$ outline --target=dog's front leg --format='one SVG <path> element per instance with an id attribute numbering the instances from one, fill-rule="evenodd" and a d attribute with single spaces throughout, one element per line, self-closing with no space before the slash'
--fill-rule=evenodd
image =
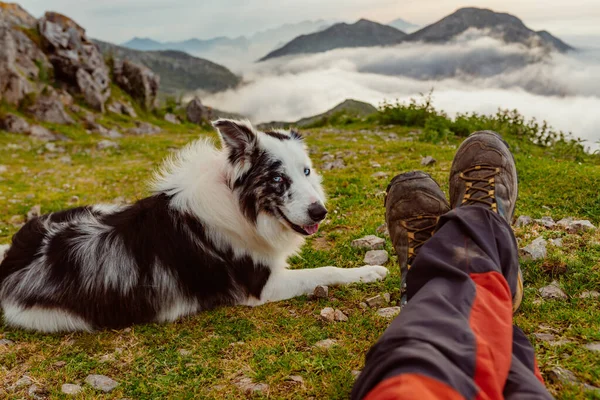
<path id="1" fill-rule="evenodd" d="M 339 285 L 360 282 L 370 282 L 381 280 L 386 276 L 388 272 L 387 268 L 380 266 L 364 266 L 359 268 L 347 268 L 325 267 L 311 269 L 289 270 L 285 269 L 274 271 L 269 278 L 262 291 L 260 299 L 252 298 L 248 298 L 243 304 L 251 306 L 256 306 L 269 302 L 273 302 L 288 299 L 313 292 L 316 286 L 323 285 Z"/>

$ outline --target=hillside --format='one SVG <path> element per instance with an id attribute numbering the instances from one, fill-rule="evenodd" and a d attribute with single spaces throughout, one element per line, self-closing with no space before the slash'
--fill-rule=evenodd
<path id="1" fill-rule="evenodd" d="M 500 39 L 507 43 L 520 43 L 532 47 L 544 46 L 548 48 L 562 52 L 573 50 L 573 48 L 545 31 L 538 33 L 528 28 L 519 18 L 507 13 L 498 13 L 488 9 L 472 8 L 462 8 L 441 20 L 407 36 L 405 41 L 418 41 L 434 43 L 446 43 L 458 35 L 470 29 L 488 30 L 490 35 Z"/>
<path id="2" fill-rule="evenodd" d="M 159 51 L 137 51 L 101 41 L 94 40 L 105 56 L 113 56 L 118 59 L 128 59 L 146 66 L 161 77 L 161 93 L 170 95 L 197 90 L 203 90 L 209 92 L 215 92 L 224 90 L 234 87 L 240 82 L 240 78 L 224 67 L 207 60 L 192 56 L 184 52 L 171 50 Z"/>
<path id="3" fill-rule="evenodd" d="M 390 26 L 384 25 L 364 19 L 362 19 L 353 24 L 339 23 L 334 25 L 322 31 L 306 35 L 299 36 L 280 48 L 271 52 L 258 61 L 265 61 L 269 59 L 290 55 L 299 54 L 317 53 L 340 48 L 383 46 L 397 44 L 407 35 L 403 32 Z"/>
<path id="4" fill-rule="evenodd" d="M 401 18 L 398 18 L 386 24 L 406 33 L 411 33 L 421 28 L 421 26 L 412 23 L 405 20 Z"/>

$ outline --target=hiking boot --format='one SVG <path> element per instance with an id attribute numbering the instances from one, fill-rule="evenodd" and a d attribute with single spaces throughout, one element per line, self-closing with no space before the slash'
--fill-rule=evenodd
<path id="1" fill-rule="evenodd" d="M 401 304 L 406 303 L 406 279 L 408 270 L 423 244 L 433 236 L 439 217 L 448 212 L 450 208 L 444 194 L 437 183 L 426 173 L 419 171 L 414 171 L 395 176 L 387 187 L 384 205 L 386 209 L 386 222 L 392 243 L 397 254 L 401 272 L 401 287 L 402 293 Z"/>
<path id="2" fill-rule="evenodd" d="M 513 217 L 518 190 L 517 175 L 514 159 L 506 143 L 497 133 L 490 131 L 479 131 L 471 134 L 460 146 L 455 156 L 450 173 L 450 202 L 453 208 L 464 206 L 475 206 L 487 208 L 503 217 L 510 225 Z M 522 273 L 519 267 L 517 280 L 516 291 L 513 296 L 513 312 L 519 308 L 523 295 L 523 280 Z"/>

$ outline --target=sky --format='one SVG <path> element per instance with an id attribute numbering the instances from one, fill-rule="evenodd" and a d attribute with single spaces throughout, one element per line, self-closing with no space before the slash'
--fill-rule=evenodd
<path id="1" fill-rule="evenodd" d="M 182 40 L 194 37 L 202 39 L 220 36 L 233 37 L 247 35 L 284 24 L 317 19 L 350 21 L 365 18 L 384 23 L 399 18 L 421 25 L 432 23 L 462 7 L 471 6 L 486 8 L 513 14 L 521 18 L 530 28 L 538 30 L 545 29 L 559 36 L 573 39 L 584 38 L 588 41 L 600 36 L 600 0 L 545 0 L 542 8 L 539 0 L 486 0 L 471 2 L 456 0 L 169 0 L 24 0 L 17 2 L 37 18 L 48 10 L 57 11 L 70 17 L 87 29 L 89 36 L 114 43 L 122 43 L 134 37 L 149 37 L 159 41 Z"/>

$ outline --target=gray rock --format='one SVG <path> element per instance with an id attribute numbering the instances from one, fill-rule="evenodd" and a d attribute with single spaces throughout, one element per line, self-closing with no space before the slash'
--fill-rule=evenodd
<path id="1" fill-rule="evenodd" d="M 344 322 L 348 321 L 348 317 L 340 310 L 336 309 L 334 312 L 334 320 L 338 322 Z"/>
<path id="2" fill-rule="evenodd" d="M 550 244 L 551 244 L 556 247 L 562 247 L 563 245 L 563 243 L 562 238 L 557 238 L 555 239 L 550 239 Z"/>
<path id="3" fill-rule="evenodd" d="M 375 162 L 371 162 L 371 167 L 374 168 L 381 168 L 381 165 L 379 163 Z"/>
<path id="4" fill-rule="evenodd" d="M 98 150 L 104 150 L 110 148 L 119 149 L 120 147 L 117 143 L 109 140 L 100 140 L 102 141 L 98 142 L 97 147 Z"/>
<path id="5" fill-rule="evenodd" d="M 385 223 L 377 227 L 376 231 L 377 233 L 387 237 L 389 237 L 389 231 L 387 226 Z M 385 192 L 384 193 L 385 195 Z"/>
<path id="6" fill-rule="evenodd" d="M 0 165 L 0 173 L 6 173 L 8 171 L 8 167 L 4 165 Z"/>
<path id="7" fill-rule="evenodd" d="M 395 306 L 393 307 L 382 308 L 376 311 L 377 315 L 389 319 L 391 319 L 395 317 L 400 313 L 401 309 L 400 307 Z"/>
<path id="8" fill-rule="evenodd" d="M 79 203 L 80 199 L 78 196 L 74 195 L 69 199 L 69 203 L 71 204 L 75 204 Z"/>
<path id="9" fill-rule="evenodd" d="M 61 387 L 61 392 L 68 395 L 76 395 L 80 393 L 83 389 L 80 385 L 66 383 L 68 384 L 63 384 Z"/>
<path id="10" fill-rule="evenodd" d="M 180 355 L 185 356 L 190 356 L 192 353 L 193 352 L 187 349 L 179 349 L 178 351 Z"/>
<path id="11" fill-rule="evenodd" d="M 390 293 L 385 293 L 382 295 L 386 303 L 390 303 L 391 299 L 391 297 Z"/>
<path id="12" fill-rule="evenodd" d="M 600 352 L 600 342 L 592 342 L 594 343 L 589 343 L 583 346 L 587 349 L 591 351 L 598 352 Z"/>
<path id="13" fill-rule="evenodd" d="M 548 375 L 551 381 L 555 383 L 568 384 L 576 384 L 580 382 L 576 377 L 573 372 L 561 367 L 556 367 L 551 369 Z"/>
<path id="14" fill-rule="evenodd" d="M 327 171 L 337 169 L 342 169 L 346 167 L 345 162 L 341 159 L 335 159 L 334 161 L 325 163 L 321 169 Z"/>
<path id="15" fill-rule="evenodd" d="M 115 389 L 119 384 L 119 383 L 112 379 L 106 376 L 102 375 L 97 375 L 93 374 L 89 375 L 85 378 L 85 382 L 91 386 L 95 389 L 100 390 L 107 393 Z"/>
<path id="16" fill-rule="evenodd" d="M 335 345 L 337 345 L 337 341 L 333 339 L 325 339 L 315 343 L 313 347 L 324 349 L 328 349 L 334 346 Z"/>
<path id="17" fill-rule="evenodd" d="M 558 281 L 554 281 L 549 285 L 545 286 L 539 289 L 538 291 L 542 298 L 547 299 L 567 299 L 568 297 L 560 287 Z"/>
<path id="18" fill-rule="evenodd" d="M 72 160 L 70 156 L 63 156 L 59 158 L 59 160 L 60 162 L 67 165 L 71 165 L 72 164 Z"/>
<path id="19" fill-rule="evenodd" d="M 47 129 L 41 126 L 37 125 L 34 125 L 30 127 L 30 136 L 43 141 L 54 141 L 58 139 L 57 135 L 53 133 Z"/>
<path id="20" fill-rule="evenodd" d="M 321 319 L 327 322 L 333 322 L 335 319 L 335 311 L 332 307 L 326 307 L 320 311 L 320 315 Z"/>
<path id="21" fill-rule="evenodd" d="M 0 99 L 9 104 L 17 105 L 25 96 L 33 91 L 33 89 L 26 76 L 20 70 L 17 60 L 19 56 L 17 41 L 15 35 L 16 30 L 11 29 L 10 27 L 4 24 L 0 24 Z"/>
<path id="22" fill-rule="evenodd" d="M 352 369 L 351 374 L 355 380 L 356 379 L 360 376 L 360 375 L 362 371 L 360 370 L 353 370 Z"/>
<path id="23" fill-rule="evenodd" d="M 19 5 L 15 3 L 2 3 L 2 5 L 0 8 L 0 22 L 3 22 L 12 27 L 15 26 L 20 26 L 30 28 L 35 28 L 37 20 L 32 16 Z"/>
<path id="24" fill-rule="evenodd" d="M 20 117 L 13 114 L 7 114 L 0 122 L 0 129 L 4 130 L 10 133 L 29 133 L 30 129 L 29 123 L 24 119 Z"/>
<path id="25" fill-rule="evenodd" d="M 579 298 L 583 299 L 594 298 L 599 298 L 600 296 L 600 292 L 596 291 L 583 291 L 579 296 Z"/>
<path id="26" fill-rule="evenodd" d="M 390 175 L 388 173 L 380 171 L 381 172 L 377 172 L 371 175 L 372 178 L 378 179 L 382 178 L 386 178 Z"/>
<path id="27" fill-rule="evenodd" d="M 364 260 L 365 264 L 370 265 L 382 265 L 382 266 L 386 264 L 389 258 L 387 251 L 383 250 L 369 250 L 365 255 Z"/>
<path id="28" fill-rule="evenodd" d="M 35 205 L 27 212 L 26 221 L 30 221 L 35 218 L 39 217 L 41 214 L 41 206 L 39 205 Z"/>
<path id="29" fill-rule="evenodd" d="M 6 339 L 0 339 L 0 346 L 11 346 L 15 344 L 12 340 Z"/>
<path id="30" fill-rule="evenodd" d="M 44 400 L 49 398 L 50 392 L 45 388 L 36 384 L 34 384 L 30 386 L 28 390 L 28 394 L 32 399 L 37 400 Z"/>
<path id="31" fill-rule="evenodd" d="M 45 122 L 61 124 L 72 124 L 75 122 L 69 114 L 64 110 L 64 106 L 55 91 L 52 90 L 50 94 L 45 96 L 38 96 L 35 101 L 34 104 L 28 107 L 27 111 L 32 114 L 36 120 Z"/>
<path id="32" fill-rule="evenodd" d="M 376 295 L 365 300 L 366 303 L 369 307 L 374 308 L 380 307 L 386 304 L 385 298 L 384 297 L 380 295 Z"/>
<path id="33" fill-rule="evenodd" d="M 558 221 L 557 224 L 558 225 L 564 228 L 568 228 L 571 223 L 572 223 L 574 219 L 571 217 L 567 217 Z"/>
<path id="34" fill-rule="evenodd" d="M 369 250 L 383 249 L 385 242 L 385 240 L 374 235 L 368 235 L 362 238 L 356 239 L 351 242 L 351 246 L 356 248 L 371 249 Z"/>
<path id="35" fill-rule="evenodd" d="M 364 310 L 365 310 L 369 307 L 368 306 L 365 302 L 360 302 L 359 305 L 360 308 Z"/>
<path id="36" fill-rule="evenodd" d="M 150 110 L 156 107 L 157 98 L 160 82 L 160 77 L 147 67 L 127 60 L 123 61 L 115 61 L 113 68 L 115 83 L 131 96 L 146 110 Z"/>
<path id="37" fill-rule="evenodd" d="M 530 225 L 533 223 L 533 219 L 529 216 L 522 215 L 518 217 L 515 223 L 515 226 L 518 227 L 523 227 L 529 225 Z"/>
<path id="38" fill-rule="evenodd" d="M 592 231 L 596 229 L 596 227 L 588 220 L 575 220 L 571 222 L 567 228 L 568 233 L 577 233 L 587 231 Z"/>
<path id="39" fill-rule="evenodd" d="M 328 153 L 326 153 L 321 157 L 321 161 L 325 161 L 325 162 L 329 161 L 333 161 L 335 158 L 334 156 Z"/>
<path id="40" fill-rule="evenodd" d="M 26 375 L 24 375 L 18 380 L 17 380 L 13 386 L 13 389 L 18 389 L 32 385 L 34 383 L 30 377 Z"/>
<path id="41" fill-rule="evenodd" d="M 304 380 L 301 376 L 297 375 L 290 375 L 288 378 L 288 380 L 299 384 L 304 385 Z"/>
<path id="42" fill-rule="evenodd" d="M 550 217 L 549 216 L 545 216 L 540 219 L 536 219 L 535 222 L 541 225 L 542 225 L 548 229 L 551 229 L 555 227 L 556 225 L 555 221 Z"/>
<path id="43" fill-rule="evenodd" d="M 244 375 L 240 375 L 233 380 L 233 384 L 245 393 L 247 394 L 262 393 L 268 391 L 269 387 L 267 384 L 261 383 L 254 383 L 251 378 Z"/>
<path id="44" fill-rule="evenodd" d="M 174 114 L 168 113 L 164 116 L 165 121 L 170 122 L 170 123 L 179 125 L 181 123 L 178 118 Z"/>
<path id="45" fill-rule="evenodd" d="M 136 126 L 135 128 L 131 128 L 127 131 L 131 134 L 138 135 L 152 135 L 160 133 L 162 130 L 161 128 L 152 124 L 145 122 L 136 121 Z"/>
<path id="46" fill-rule="evenodd" d="M 570 340 L 557 338 L 554 334 L 548 333 L 534 333 L 534 336 L 539 340 L 545 342 L 551 346 L 556 347 L 554 346 L 559 346 L 567 344 L 572 343 Z"/>
<path id="47" fill-rule="evenodd" d="M 212 117 L 212 110 L 209 108 L 203 105 L 198 97 L 194 97 L 186 106 L 186 116 L 189 122 L 196 124 L 200 124 L 208 122 Z"/>
<path id="48" fill-rule="evenodd" d="M 546 240 L 542 237 L 539 237 L 527 246 L 521 249 L 520 252 L 523 258 L 527 260 L 533 260 L 544 259 L 547 254 L 546 244 L 547 244 Z"/>
<path id="49" fill-rule="evenodd" d="M 131 104 L 117 101 L 111 103 L 107 106 L 107 110 L 110 112 L 118 114 L 125 115 L 129 116 L 133 118 L 138 118 L 137 114 Z"/>
<path id="50" fill-rule="evenodd" d="M 313 293 L 314 297 L 319 298 L 328 298 L 328 286 L 320 285 L 318 286 L 316 286 Z"/>
<path id="51" fill-rule="evenodd" d="M 425 156 L 427 157 L 422 158 L 421 163 L 422 166 L 430 166 L 434 165 L 437 161 L 437 160 L 430 156 Z"/>

